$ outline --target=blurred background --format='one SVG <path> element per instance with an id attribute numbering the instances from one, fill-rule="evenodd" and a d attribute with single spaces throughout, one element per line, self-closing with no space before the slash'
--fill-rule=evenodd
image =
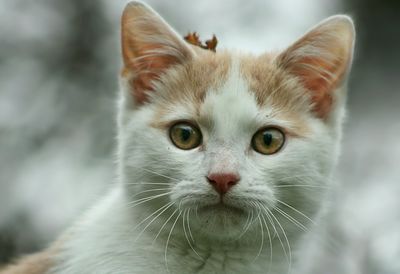
<path id="1" fill-rule="evenodd" d="M 115 99 L 118 88 L 117 77 L 121 65 L 119 42 L 119 19 L 126 0 L 73 0 L 65 1 L 43 0 L 0 0 L 0 265 L 19 255 L 29 253 L 44 247 L 51 241 L 96 199 L 102 195 L 113 181 L 113 151 L 115 143 Z M 310 27 L 329 15 L 342 12 L 354 17 L 358 31 L 357 49 L 349 84 L 348 115 L 343 142 L 342 156 L 337 174 L 340 184 L 333 194 L 332 208 L 329 213 L 328 238 L 333 239 L 334 245 L 321 245 L 312 274 L 400 274 L 400 24 L 400 0 L 382 0 L 259 0 L 244 2 L 239 0 L 167 1 L 147 0 L 173 26 L 183 35 L 190 31 L 198 31 L 204 39 L 216 34 L 220 41 L 219 48 L 237 48 L 259 53 L 285 47 Z"/>

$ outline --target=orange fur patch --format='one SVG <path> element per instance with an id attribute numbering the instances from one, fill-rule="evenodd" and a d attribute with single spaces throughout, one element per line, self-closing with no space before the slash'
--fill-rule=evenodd
<path id="1" fill-rule="evenodd" d="M 250 91 L 254 93 L 255 97 L 260 108 L 271 107 L 278 111 L 274 115 L 278 118 L 291 122 L 294 128 L 292 135 L 301 136 L 306 136 L 309 132 L 309 127 L 304 117 L 310 109 L 311 103 L 310 97 L 306 89 L 300 84 L 296 78 L 280 68 L 274 63 L 275 54 L 265 54 L 260 56 L 249 55 L 241 56 L 241 71 L 245 79 L 249 83 Z"/>
<path id="2" fill-rule="evenodd" d="M 224 83 L 227 78 L 231 62 L 231 55 L 227 52 L 222 51 L 215 53 L 201 49 L 197 51 L 197 57 L 193 60 L 182 66 L 177 67 L 166 72 L 161 78 L 159 84 L 159 89 L 163 89 L 161 93 L 154 96 L 162 97 L 157 99 L 157 113 L 153 120 L 152 126 L 163 129 L 170 125 L 161 118 L 169 112 L 172 107 L 177 104 L 189 105 L 194 112 L 193 117 L 198 116 L 198 112 L 203 101 L 207 91 L 211 89 L 217 89 Z"/>
<path id="3" fill-rule="evenodd" d="M 354 44 L 354 28 L 350 18 L 342 17 L 331 17 L 310 31 L 284 51 L 278 58 L 278 62 L 281 67 L 298 78 L 303 86 L 308 90 L 313 102 L 313 110 L 317 117 L 324 119 L 328 117 L 333 107 L 336 96 L 334 93 L 342 83 L 349 68 L 351 63 Z"/>
<path id="4" fill-rule="evenodd" d="M 129 82 L 131 86 L 133 95 L 137 104 L 142 104 L 148 100 L 147 92 L 153 90 L 152 81 L 157 78 L 162 72 L 178 63 L 181 63 L 185 59 L 190 59 L 191 55 L 190 47 L 179 37 L 175 35 L 156 13 L 150 10 L 143 4 L 136 2 L 132 2 L 125 7 L 121 21 L 121 42 L 124 67 L 122 74 L 130 77 Z"/>
<path id="5" fill-rule="evenodd" d="M 162 76 L 158 88 L 162 92 L 154 95 L 162 98 L 155 100 L 157 112 L 152 121 L 151 126 L 164 130 L 170 126 L 171 121 L 166 121 L 163 117 L 172 110 L 177 105 L 189 106 L 188 109 L 192 110 L 192 118 L 201 123 L 201 117 L 199 117 L 199 110 L 207 91 L 212 90 L 218 92 L 218 88 L 223 86 L 228 77 L 232 62 L 232 58 L 239 58 L 241 74 L 248 83 L 250 88 L 250 92 L 253 92 L 260 108 L 271 107 L 279 111 L 273 114 L 275 117 L 290 122 L 292 126 L 292 130 L 287 133 L 293 136 L 306 136 L 310 130 L 308 125 L 304 117 L 310 108 L 310 99 L 306 91 L 298 82 L 296 78 L 278 68 L 273 62 L 274 56 L 270 54 L 261 56 L 245 55 L 234 55 L 226 51 L 217 52 L 212 54 L 208 52 L 202 51 L 199 56 L 186 65 L 177 67 L 168 71 Z"/>
<path id="6" fill-rule="evenodd" d="M 15 264 L 10 265 L 3 269 L 0 269 L 0 274 L 44 274 L 50 269 L 52 265 L 52 261 L 53 253 L 50 249 L 37 254 L 31 255 L 21 259 Z"/>

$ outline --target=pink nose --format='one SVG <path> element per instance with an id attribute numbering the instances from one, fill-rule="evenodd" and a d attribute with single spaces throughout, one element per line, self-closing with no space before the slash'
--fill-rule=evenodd
<path id="1" fill-rule="evenodd" d="M 228 192 L 231 187 L 237 184 L 240 179 L 239 175 L 238 174 L 230 173 L 215 173 L 213 174 L 209 174 L 207 177 L 208 182 L 213 186 L 216 191 L 222 195 Z"/>

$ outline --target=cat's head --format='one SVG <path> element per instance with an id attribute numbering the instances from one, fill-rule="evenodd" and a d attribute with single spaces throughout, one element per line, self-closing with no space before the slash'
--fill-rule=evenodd
<path id="1" fill-rule="evenodd" d="M 288 231 L 308 225 L 320 207 L 336 161 L 344 109 L 345 93 L 344 86 L 352 59 L 354 39 L 354 29 L 351 19 L 345 16 L 334 16 L 322 22 L 285 50 L 277 53 L 268 53 L 258 56 L 221 50 L 215 53 L 188 44 L 154 11 L 142 3 L 132 2 L 125 9 L 122 20 L 122 51 L 124 64 L 121 76 L 121 97 L 119 107 L 119 148 L 120 174 L 133 206 L 140 207 L 147 223 L 156 218 L 156 222 L 174 221 L 179 216 L 190 220 L 192 229 L 200 230 L 211 237 L 236 237 L 251 227 L 266 226 L 280 231 L 279 226 Z"/>

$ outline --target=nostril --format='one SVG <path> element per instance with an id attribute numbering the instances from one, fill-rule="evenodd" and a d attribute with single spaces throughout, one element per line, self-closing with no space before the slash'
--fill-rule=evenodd
<path id="1" fill-rule="evenodd" d="M 208 181 L 214 188 L 217 192 L 221 194 L 225 194 L 231 188 L 239 182 L 240 178 L 241 177 L 237 174 L 231 173 L 212 173 L 214 174 L 210 174 L 206 177 Z"/>
<path id="2" fill-rule="evenodd" d="M 217 182 L 211 179 L 207 176 L 206 177 L 207 181 L 211 184 L 215 184 Z"/>

